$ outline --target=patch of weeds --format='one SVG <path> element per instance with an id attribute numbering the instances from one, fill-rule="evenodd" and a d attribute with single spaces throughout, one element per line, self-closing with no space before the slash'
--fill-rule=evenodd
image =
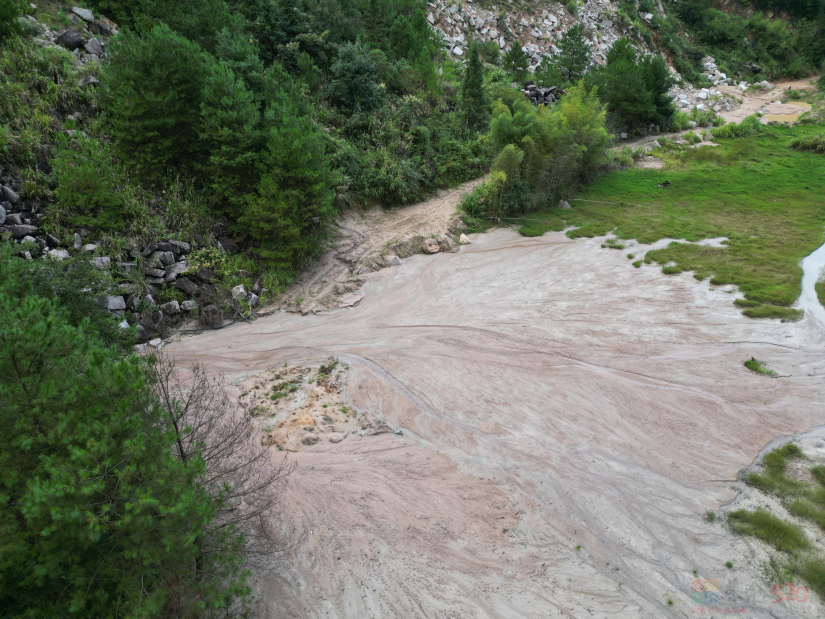
<path id="1" fill-rule="evenodd" d="M 760 305 L 760 306 L 745 310 L 743 315 L 753 318 L 777 318 L 784 322 L 795 322 L 801 319 L 804 315 L 804 311 L 786 307 L 782 307 L 771 305 Z"/>
<path id="2" fill-rule="evenodd" d="M 678 274 L 682 272 L 682 271 L 683 270 L 676 266 L 666 266 L 662 268 L 662 272 L 669 275 Z"/>
<path id="3" fill-rule="evenodd" d="M 763 362 L 753 357 L 749 360 L 744 361 L 744 366 L 753 371 L 762 374 L 774 377 L 777 376 L 776 372 L 766 367 Z"/>
<path id="4" fill-rule="evenodd" d="M 782 580 L 791 580 L 795 577 L 803 578 L 818 595 L 825 595 L 825 555 L 810 548 L 810 544 L 801 529 L 762 510 L 747 513 L 741 510 L 728 516 L 735 531 L 762 539 L 787 555 L 787 560 L 771 559 L 772 572 Z M 763 459 L 763 472 L 749 475 L 745 482 L 779 498 L 792 515 L 810 521 L 825 532 L 825 466 L 815 466 L 809 469 L 813 483 L 793 479 L 786 474 L 788 460 L 806 458 L 797 444 L 789 443 L 767 454 Z"/>
<path id="5" fill-rule="evenodd" d="M 825 154 L 825 133 L 820 133 L 822 134 L 802 136 L 795 138 L 788 146 L 788 148 L 811 153 Z"/>
<path id="6" fill-rule="evenodd" d="M 639 268 L 641 267 L 642 263 L 641 259 L 632 263 L 634 267 Z"/>
<path id="7" fill-rule="evenodd" d="M 733 564 L 731 561 L 727 561 L 725 564 L 725 566 L 729 569 L 733 569 Z"/>
<path id="8" fill-rule="evenodd" d="M 625 248 L 626 247 L 622 244 L 616 243 L 612 243 L 608 244 L 608 247 L 612 249 L 616 249 L 621 250 Z"/>
<path id="9" fill-rule="evenodd" d="M 749 308 L 758 307 L 762 305 L 760 302 L 747 299 L 736 299 L 733 304 L 739 307 Z"/>
<path id="10" fill-rule="evenodd" d="M 825 281 L 819 281 L 815 283 L 815 290 L 819 301 L 821 305 L 825 306 Z"/>
<path id="11" fill-rule="evenodd" d="M 635 257 L 633 253 L 629 253 L 628 255 L 627 253 L 627 258 L 631 260 Z"/>
<path id="12" fill-rule="evenodd" d="M 768 543 L 778 550 L 791 553 L 808 549 L 810 544 L 801 527 L 783 520 L 762 509 L 754 511 L 738 510 L 728 514 L 728 521 L 734 531 L 740 534 L 757 537 Z"/>
<path id="13" fill-rule="evenodd" d="M 716 513 L 713 511 L 708 511 L 705 516 L 705 520 L 708 522 L 713 523 L 716 521 Z"/>

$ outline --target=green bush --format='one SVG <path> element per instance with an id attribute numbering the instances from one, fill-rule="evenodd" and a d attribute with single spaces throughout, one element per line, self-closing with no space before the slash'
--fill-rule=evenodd
<path id="1" fill-rule="evenodd" d="M 116 160 L 111 146 L 99 140 L 78 135 L 73 141 L 62 140 L 51 163 L 57 186 L 54 193 L 58 203 L 49 218 L 59 225 L 67 227 L 85 227 L 106 232 L 121 231 L 127 223 L 123 197 L 121 193 L 125 180 L 123 172 Z"/>
<path id="2" fill-rule="evenodd" d="M 825 152 L 825 133 L 820 134 L 816 134 L 798 137 L 792 140 L 788 147 L 792 149 L 808 152 L 824 154 Z"/>
<path id="3" fill-rule="evenodd" d="M 617 41 L 608 52 L 606 64 L 590 71 L 587 76 L 588 87 L 597 87 L 602 100 L 606 105 L 613 124 L 624 128 L 631 132 L 646 130 L 651 124 L 664 128 L 670 126 L 675 109 L 667 92 L 675 82 L 660 56 L 640 56 L 625 37 Z"/>
<path id="4" fill-rule="evenodd" d="M 599 102 L 595 88 L 588 93 L 583 86 L 572 87 L 558 104 L 551 107 L 534 107 L 524 98 L 516 100 L 512 109 L 502 102 L 495 103 L 489 138 L 495 155 L 492 167 L 494 176 L 461 206 L 477 216 L 482 213 L 498 219 L 520 212 L 555 205 L 572 191 L 578 183 L 589 181 L 608 160 L 606 153 L 610 138 L 604 125 L 605 113 Z"/>
<path id="5" fill-rule="evenodd" d="M 745 137 L 755 135 L 762 131 L 763 126 L 759 121 L 759 116 L 755 115 L 751 115 L 743 119 L 739 124 L 731 123 L 714 129 L 713 133 L 714 139 L 719 139 Z"/>
<path id="6" fill-rule="evenodd" d="M 0 0 L 0 42 L 6 37 L 17 32 L 19 30 L 17 18 L 20 14 L 20 10 L 19 3 L 15 0 Z"/>
<path id="7" fill-rule="evenodd" d="M 329 87 L 330 100 L 336 105 L 349 112 L 362 110 L 368 111 L 380 105 L 382 93 L 378 83 L 378 74 L 374 58 L 368 48 L 359 43 L 350 43 L 341 46 L 331 69 L 332 77 Z"/>
<path id="8" fill-rule="evenodd" d="M 737 510 L 728 514 L 728 521 L 737 533 L 754 536 L 767 542 L 780 551 L 792 552 L 807 549 L 810 545 L 801 527 L 782 520 L 763 510 L 758 510 L 751 512 L 744 510 Z"/>

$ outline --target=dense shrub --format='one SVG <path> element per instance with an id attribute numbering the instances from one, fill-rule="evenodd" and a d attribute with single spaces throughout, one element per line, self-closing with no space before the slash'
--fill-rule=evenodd
<path id="1" fill-rule="evenodd" d="M 7 36 L 14 33 L 18 30 L 18 25 L 16 19 L 20 12 L 19 3 L 15 0 L 0 0 L 0 42 Z"/>
<path id="2" fill-rule="evenodd" d="M 465 205 L 476 215 L 482 207 L 489 216 L 499 218 L 528 210 L 553 206 L 574 191 L 578 183 L 589 181 L 606 161 L 606 150 L 611 139 L 605 127 L 605 112 L 598 99 L 595 88 L 589 92 L 581 85 L 570 89 L 558 104 L 550 108 L 533 106 L 524 99 L 517 100 L 511 108 L 500 102 L 494 106 L 490 132 L 490 140 L 495 156 L 492 167 L 495 176 L 485 184 L 485 188 L 478 191 L 476 198 Z"/>
<path id="3" fill-rule="evenodd" d="M 369 49 L 360 43 L 342 45 L 331 69 L 332 78 L 328 89 L 331 101 L 345 110 L 350 112 L 357 111 L 368 111 L 380 105 L 382 94 L 378 81 L 378 73 L 375 60 Z"/>
<path id="4" fill-rule="evenodd" d="M 740 137 L 745 137 L 757 134 L 763 129 L 758 115 L 752 115 L 745 118 L 739 123 L 733 123 L 727 124 L 713 130 L 713 135 L 715 139 L 733 138 Z"/>
<path id="5" fill-rule="evenodd" d="M 79 136 L 73 141 L 63 140 L 52 161 L 53 177 L 57 185 L 55 193 L 58 203 L 49 217 L 59 219 L 60 226 L 79 227 L 87 225 L 105 232 L 121 230 L 127 224 L 123 196 L 121 192 L 124 181 L 123 173 L 114 156 L 112 147 L 102 141 Z"/>

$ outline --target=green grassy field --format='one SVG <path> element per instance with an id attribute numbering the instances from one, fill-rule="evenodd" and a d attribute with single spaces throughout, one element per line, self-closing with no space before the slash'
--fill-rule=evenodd
<path id="1" fill-rule="evenodd" d="M 583 190 L 572 203 L 573 210 L 552 209 L 527 215 L 519 230 L 524 236 L 536 236 L 571 225 L 578 228 L 567 233 L 571 237 L 589 237 L 612 233 L 619 239 L 635 239 L 644 244 L 664 238 L 684 238 L 690 241 L 720 237 L 729 238 L 726 248 L 715 248 L 675 243 L 665 249 L 647 252 L 645 263 L 674 264 L 663 269 L 670 274 L 693 270 L 697 279 L 711 278 L 713 285 L 736 284 L 754 304 L 744 312 L 755 317 L 799 318 L 796 313 L 775 306 L 790 306 L 799 295 L 802 272 L 799 261 L 823 243 L 825 228 L 825 156 L 788 149 L 793 138 L 822 132 L 821 125 L 769 126 L 756 136 L 723 140 L 720 146 L 661 153 L 667 165 L 662 171 L 636 168 L 608 173 Z M 672 181 L 668 190 L 657 187 L 664 179 Z M 606 204 L 586 200 L 615 203 Z"/>

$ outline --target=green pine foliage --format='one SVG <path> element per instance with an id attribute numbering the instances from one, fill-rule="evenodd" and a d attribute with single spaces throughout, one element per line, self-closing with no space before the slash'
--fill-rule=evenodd
<path id="1" fill-rule="evenodd" d="M 200 98 L 206 77 L 215 61 L 213 57 L 201 51 L 201 47 L 162 23 L 143 35 L 127 30 L 115 39 L 108 52 L 109 58 L 101 80 L 103 88 L 101 100 L 110 124 L 110 133 L 116 142 L 118 153 L 146 180 L 156 180 L 169 168 L 184 172 L 194 172 L 205 159 L 200 143 L 198 130 L 200 123 Z"/>
<path id="2" fill-rule="evenodd" d="M 560 52 L 555 61 L 569 82 L 576 83 L 583 77 L 591 61 L 591 51 L 584 35 L 584 28 L 582 24 L 576 24 L 565 31 L 559 43 Z"/>
<path id="3" fill-rule="evenodd" d="M 147 384 L 145 367 L 136 357 L 121 357 L 100 344 L 87 318 L 74 326 L 58 302 L 35 295 L 29 283 L 29 266 L 4 249 L 0 258 L 4 275 L 0 288 L 0 310 L 6 318 L 0 340 L 0 460 L 4 472 L 0 484 L 0 529 L 4 545 L 0 560 L 0 606 L 5 616 L 47 617 L 74 616 L 101 617 L 135 617 L 192 616 L 227 608 L 246 591 L 237 556 L 239 540 L 230 531 L 205 533 L 220 504 L 196 483 L 205 470 L 201 459 L 180 460 L 172 456 L 173 431 Z"/>
<path id="4" fill-rule="evenodd" d="M 514 42 L 509 49 L 504 55 L 502 59 L 502 68 L 509 74 L 511 78 L 517 82 L 522 82 L 527 79 L 528 75 L 529 59 L 518 42 Z"/>
<path id="5" fill-rule="evenodd" d="M 661 128 L 668 128 L 676 109 L 667 93 L 674 82 L 661 56 L 640 55 L 625 37 L 615 43 L 608 52 L 606 64 L 589 71 L 586 81 L 589 87 L 596 86 L 602 100 L 606 103 L 612 125 L 627 132 L 639 132 L 647 129 L 651 125 L 657 125 Z"/>
<path id="6" fill-rule="evenodd" d="M 468 126 L 474 129 L 479 130 L 485 129 L 489 118 L 489 106 L 483 85 L 483 73 L 477 45 L 473 44 L 469 49 L 469 57 L 462 84 L 461 102 L 465 119 Z"/>
<path id="7" fill-rule="evenodd" d="M 282 92 L 266 111 L 269 128 L 266 151 L 262 155 L 262 167 L 268 171 L 262 175 L 256 193 L 249 198 L 249 205 L 241 220 L 241 224 L 248 229 L 259 245 L 255 251 L 260 257 L 278 266 L 289 267 L 296 262 L 303 263 L 317 252 L 327 228 L 327 223 L 334 217 L 333 194 L 330 188 L 336 184 L 336 175 L 329 166 L 322 134 L 309 117 L 303 114 L 289 92 Z"/>

